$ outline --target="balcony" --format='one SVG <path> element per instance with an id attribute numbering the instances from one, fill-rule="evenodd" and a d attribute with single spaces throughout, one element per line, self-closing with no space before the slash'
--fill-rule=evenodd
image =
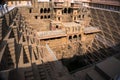
<path id="1" fill-rule="evenodd" d="M 54 8 L 62 8 L 63 7 L 63 3 L 54 3 Z"/>
<path id="2" fill-rule="evenodd" d="M 62 30 L 57 30 L 53 31 L 47 31 L 39 32 L 37 33 L 39 38 L 42 39 L 44 39 L 56 37 L 61 37 L 66 36 L 66 32 Z"/>
<path id="3" fill-rule="evenodd" d="M 71 7 L 74 8 L 79 8 L 80 7 L 79 3 L 71 3 Z"/>

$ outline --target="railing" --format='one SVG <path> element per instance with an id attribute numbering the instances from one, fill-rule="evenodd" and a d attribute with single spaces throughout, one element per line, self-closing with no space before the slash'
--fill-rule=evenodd
<path id="1" fill-rule="evenodd" d="M 57 61 L 57 59 L 54 53 L 50 48 L 48 44 L 46 44 L 46 47 L 48 51 L 50 54 L 51 55 L 55 58 L 53 59 Z"/>
<path id="2" fill-rule="evenodd" d="M 74 8 L 79 8 L 80 6 L 80 4 L 76 3 L 78 4 L 75 3 L 70 6 Z"/>
<path id="3" fill-rule="evenodd" d="M 63 4 L 54 4 L 54 8 L 62 8 L 63 6 Z"/>
<path id="4" fill-rule="evenodd" d="M 57 30 L 53 31 L 49 31 L 39 32 L 38 33 L 39 38 L 42 38 L 50 36 L 55 36 L 62 35 L 66 35 L 66 32 L 62 30 Z"/>
<path id="5" fill-rule="evenodd" d="M 57 64 L 55 65 L 59 70 L 63 70 L 63 67 L 61 61 L 59 61 L 56 57 L 54 53 L 51 49 L 47 43 L 46 46 L 46 47 L 51 56 L 53 57 L 55 61 L 54 64 Z"/>

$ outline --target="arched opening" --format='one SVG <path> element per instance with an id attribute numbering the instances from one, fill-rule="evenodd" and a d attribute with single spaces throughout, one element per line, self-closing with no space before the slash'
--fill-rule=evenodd
<path id="1" fill-rule="evenodd" d="M 82 18 L 84 18 L 84 15 L 82 15 Z"/>
<path id="2" fill-rule="evenodd" d="M 40 13 L 43 13 L 43 8 L 41 8 L 40 11 Z"/>
<path id="3" fill-rule="evenodd" d="M 81 35 L 80 34 L 78 38 L 79 38 L 80 41 L 81 39 Z"/>
<path id="4" fill-rule="evenodd" d="M 64 13 L 67 13 L 67 8 L 65 8 L 64 11 Z"/>
<path id="5" fill-rule="evenodd" d="M 43 16 L 41 16 L 41 19 L 43 19 Z"/>
<path id="6" fill-rule="evenodd" d="M 75 40 L 77 40 L 77 35 L 74 35 L 73 38 Z"/>
<path id="7" fill-rule="evenodd" d="M 71 8 L 69 8 L 68 11 L 68 13 L 71 13 Z"/>
<path id="8" fill-rule="evenodd" d="M 47 19 L 47 16 L 45 14 L 44 19 Z"/>
<path id="9" fill-rule="evenodd" d="M 45 13 L 47 13 L 47 9 L 45 7 L 44 12 Z"/>
<path id="10" fill-rule="evenodd" d="M 35 19 L 39 18 L 37 17 L 39 16 L 35 16 Z"/>
<path id="11" fill-rule="evenodd" d="M 59 28 L 57 24 L 56 27 L 57 30 Z"/>
<path id="12" fill-rule="evenodd" d="M 32 9 L 30 7 L 29 12 L 30 13 L 32 13 Z"/>
<path id="13" fill-rule="evenodd" d="M 72 41 L 72 36 L 69 36 L 69 40 Z"/>
<path id="14" fill-rule="evenodd" d="M 60 21 L 60 17 L 58 17 L 58 21 Z"/>
<path id="15" fill-rule="evenodd" d="M 50 18 L 50 15 L 48 15 L 48 18 Z"/>
<path id="16" fill-rule="evenodd" d="M 74 20 L 76 20 L 76 17 L 74 17 Z"/>
<path id="17" fill-rule="evenodd" d="M 64 10 L 62 10 L 62 15 L 64 12 Z"/>
<path id="18" fill-rule="evenodd" d="M 48 8 L 48 13 L 50 13 L 50 8 Z"/>

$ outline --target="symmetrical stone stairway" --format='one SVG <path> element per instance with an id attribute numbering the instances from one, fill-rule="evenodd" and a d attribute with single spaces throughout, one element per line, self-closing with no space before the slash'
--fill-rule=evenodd
<path id="1" fill-rule="evenodd" d="M 9 12 L 2 17 L 0 19 L 0 71 L 3 71 L 1 73 L 5 70 L 13 69 L 17 69 L 23 67 L 29 67 L 32 69 L 30 70 L 23 70 L 24 74 L 22 73 L 23 76 L 21 77 L 27 80 L 31 80 L 36 79 L 34 80 L 39 80 L 39 76 L 37 79 L 34 75 L 36 71 L 38 69 L 34 67 L 37 66 L 37 65 L 34 66 L 32 63 L 41 64 L 41 60 L 42 58 L 41 54 L 44 53 L 39 50 L 42 48 L 39 44 L 40 44 L 39 39 L 37 39 L 36 34 L 37 31 L 35 31 L 30 27 L 28 25 L 25 21 L 25 19 L 18 10 L 18 8 L 15 8 Z M 32 66 L 30 65 L 32 64 Z"/>

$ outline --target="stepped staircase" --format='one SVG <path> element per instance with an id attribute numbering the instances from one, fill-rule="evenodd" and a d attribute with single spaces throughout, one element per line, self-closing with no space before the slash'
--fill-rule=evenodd
<path id="1" fill-rule="evenodd" d="M 95 68 L 89 72 L 87 74 L 86 80 L 117 80 L 117 78 L 120 74 L 120 61 L 114 57 L 112 57 L 105 60 L 106 61 L 101 62 L 96 65 L 95 64 Z"/>
<path id="2" fill-rule="evenodd" d="M 32 69 L 28 69 L 30 70 L 27 70 L 24 72 L 25 80 L 34 80 L 33 72 Z"/>

